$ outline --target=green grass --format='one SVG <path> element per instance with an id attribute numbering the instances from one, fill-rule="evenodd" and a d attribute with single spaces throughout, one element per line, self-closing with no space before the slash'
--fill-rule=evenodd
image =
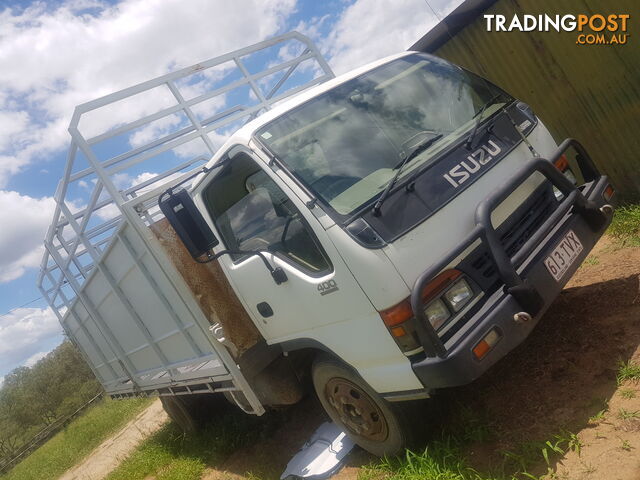
<path id="1" fill-rule="evenodd" d="M 359 480 L 510 480 L 539 479 L 553 473 L 553 462 L 568 451 L 573 451 L 580 455 L 583 444 L 575 434 L 563 430 L 548 441 L 527 441 L 517 445 L 513 450 L 501 452 L 502 462 L 488 471 L 480 471 L 474 467 L 466 456 L 466 447 L 496 438 L 489 426 L 469 410 L 462 410 L 462 413 L 453 425 L 447 426 L 445 435 L 442 440 L 431 440 L 427 448 L 420 452 L 407 451 L 404 457 L 380 460 L 363 467 L 359 476 Z M 535 475 L 532 471 L 538 471 L 542 475 Z"/>
<path id="2" fill-rule="evenodd" d="M 640 246 L 640 204 L 630 204 L 632 205 L 621 206 L 615 211 L 613 220 L 608 231 L 612 236 L 620 241 L 623 246 Z"/>
<path id="3" fill-rule="evenodd" d="M 200 435 L 183 435 L 174 424 L 169 424 L 148 439 L 115 470 L 107 478 L 111 480 L 126 480 L 143 479 L 151 475 L 158 480 L 182 480 L 199 479 L 208 461 L 212 455 L 218 455 L 229 447 L 221 437 L 206 438 Z M 233 436 L 229 436 L 228 440 L 233 440 Z"/>
<path id="4" fill-rule="evenodd" d="M 407 451 L 405 457 L 400 459 L 384 459 L 377 463 L 364 467 L 358 478 L 362 480 L 375 480 L 379 479 L 392 480 L 425 480 L 429 479 L 440 480 L 493 480 L 497 477 L 483 477 L 466 463 L 459 448 L 452 440 L 448 439 L 444 441 L 435 441 L 421 453 Z"/>
<path id="5" fill-rule="evenodd" d="M 636 397 L 636 394 L 634 390 L 628 389 L 621 389 L 620 392 L 621 397 L 627 399 L 631 399 Z"/>
<path id="6" fill-rule="evenodd" d="M 206 448 L 210 445 L 205 441 L 198 444 L 196 437 L 186 438 L 171 425 L 166 427 L 147 441 L 129 457 L 113 472 L 107 477 L 111 479 L 129 479 L 144 478 L 153 474 L 157 480 L 179 479 L 199 479 L 205 467 L 205 462 L 210 453 Z"/>
<path id="7" fill-rule="evenodd" d="M 598 423 L 603 420 L 604 420 L 607 409 L 602 409 L 595 414 L 589 418 L 589 422 L 594 423 Z"/>
<path id="8" fill-rule="evenodd" d="M 594 266 L 599 264 L 600 262 L 599 258 L 597 256 L 593 255 L 589 255 L 584 261 L 583 264 L 586 265 Z"/>
<path id="9" fill-rule="evenodd" d="M 48 480 L 56 478 L 80 461 L 104 440 L 120 428 L 151 403 L 148 399 L 114 400 L 105 399 L 74 420 L 63 430 L 34 452 L 5 475 L 0 476 L 1 480 Z"/>
<path id="10" fill-rule="evenodd" d="M 625 440 L 621 440 L 621 447 L 623 450 L 630 451 L 633 449 L 629 441 Z"/>
<path id="11" fill-rule="evenodd" d="M 151 477 L 157 480 L 199 480 L 205 468 L 214 466 L 235 450 L 249 443 L 266 440 L 273 429 L 282 423 L 284 414 L 274 412 L 266 417 L 254 417 L 234 410 L 224 412 L 210 421 L 200 433 L 186 435 L 182 433 L 175 424 L 169 423 L 158 432 L 147 439 L 108 476 L 107 480 L 140 480 Z"/>
<path id="12" fill-rule="evenodd" d="M 629 361 L 620 363 L 617 375 L 617 381 L 619 385 L 626 381 L 640 381 L 640 364 L 637 364 L 629 360 Z"/>
<path id="13" fill-rule="evenodd" d="M 623 408 L 621 408 L 618 413 L 618 418 L 625 420 L 640 418 L 640 411 L 629 411 Z"/>
<path id="14" fill-rule="evenodd" d="M 426 449 L 419 453 L 408 451 L 403 458 L 385 459 L 364 467 L 360 472 L 359 480 L 507 480 L 540 479 L 553 473 L 551 462 L 569 450 L 579 451 L 581 444 L 575 435 L 570 433 L 570 437 L 557 436 L 557 440 L 544 442 L 530 442 L 520 445 L 516 451 L 503 452 L 504 461 L 502 466 L 494 472 L 481 472 L 472 467 L 466 459 L 461 445 L 451 437 L 441 441 L 432 441 Z M 547 470 L 541 475 L 535 475 L 529 471 L 536 465 L 540 466 L 544 460 Z"/>
<path id="15" fill-rule="evenodd" d="M 540 441 L 527 441 L 518 446 L 515 450 L 503 452 L 504 457 L 503 468 L 503 472 L 510 472 L 510 477 L 503 473 L 502 478 L 537 478 L 530 473 L 530 470 L 537 466 L 540 466 L 542 459 L 546 466 L 548 474 L 553 472 L 552 466 L 552 462 L 569 451 L 573 451 L 580 455 L 583 444 L 575 434 L 564 430 L 553 436 L 552 440 Z"/>

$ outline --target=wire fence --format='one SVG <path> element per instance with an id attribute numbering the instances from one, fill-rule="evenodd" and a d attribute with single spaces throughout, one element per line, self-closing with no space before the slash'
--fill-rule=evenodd
<path id="1" fill-rule="evenodd" d="M 81 406 L 72 413 L 55 421 L 36 434 L 34 437 L 23 445 L 13 457 L 9 458 L 0 459 L 0 474 L 6 473 L 12 468 L 60 431 L 89 407 L 99 400 L 104 396 L 104 392 L 100 392 L 87 402 Z"/>

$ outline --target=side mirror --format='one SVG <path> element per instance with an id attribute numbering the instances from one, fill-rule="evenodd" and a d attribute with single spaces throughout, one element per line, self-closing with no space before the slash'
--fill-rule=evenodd
<path id="1" fill-rule="evenodd" d="M 159 198 L 158 203 L 161 210 L 193 258 L 196 259 L 208 252 L 214 247 L 220 243 L 207 224 L 201 213 L 196 206 L 188 192 L 184 189 L 180 189 L 176 191 L 170 189 L 164 192 Z"/>
<path id="2" fill-rule="evenodd" d="M 169 189 L 161 194 L 158 200 L 159 207 L 193 258 L 200 263 L 206 263 L 214 260 L 223 255 L 236 254 L 247 254 L 259 256 L 269 271 L 276 284 L 280 285 L 288 280 L 286 273 L 281 267 L 273 267 L 262 252 L 257 251 L 223 250 L 214 255 L 209 250 L 218 245 L 219 241 L 209 227 L 187 191 L 183 189 L 175 190 Z M 204 254 L 208 254 L 205 260 L 199 260 Z"/>

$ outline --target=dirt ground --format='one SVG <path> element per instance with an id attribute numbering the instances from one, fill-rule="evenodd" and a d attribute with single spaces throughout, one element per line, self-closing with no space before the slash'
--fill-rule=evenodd
<path id="1" fill-rule="evenodd" d="M 169 420 L 161 405 L 160 400 L 156 400 L 152 404 L 126 425 L 117 433 L 97 447 L 84 461 L 67 471 L 59 480 L 100 480 L 104 478 L 122 462 L 143 440 L 157 431 Z"/>
<path id="2" fill-rule="evenodd" d="M 616 249 L 609 238 L 605 238 L 598 245 L 547 313 L 530 338 L 477 382 L 451 394 L 487 419 L 494 440 L 477 445 L 468 452 L 476 465 L 483 466 L 499 462 L 502 451 L 523 451 L 522 447 L 537 441 L 554 441 L 563 431 L 575 433 L 580 446 L 551 463 L 558 479 L 603 479 L 640 480 L 640 418 L 623 419 L 624 412 L 640 412 L 640 384 L 617 385 L 616 376 L 620 363 L 630 361 L 640 362 L 640 298 L 639 294 L 640 248 Z M 547 466 L 543 464 L 531 470 L 539 475 L 546 471 Z"/>
<path id="3" fill-rule="evenodd" d="M 578 437 L 583 447 L 564 456 L 557 464 L 557 477 L 565 479 L 605 478 L 613 480 L 640 480 L 640 383 L 627 381 L 617 385 L 614 378 L 620 362 L 633 361 L 640 365 L 640 248 L 616 249 L 606 237 L 592 253 L 592 264 L 585 265 L 572 280 L 555 308 L 562 309 L 574 305 L 573 318 L 578 323 L 583 316 L 589 320 L 575 341 L 580 342 L 582 351 L 587 352 L 576 367 L 585 369 L 582 375 L 568 374 L 570 382 L 563 382 L 566 390 L 575 389 L 574 400 L 567 407 L 568 420 L 573 420 L 578 427 Z M 588 401 L 582 414 L 577 408 L 581 389 L 586 394 L 583 399 Z M 567 360 L 572 361 L 575 357 L 567 354 Z M 586 413 L 591 415 L 585 424 Z"/>
<path id="4" fill-rule="evenodd" d="M 431 438 L 440 438 L 463 405 L 476 422 L 481 422 L 489 438 L 472 444 L 465 453 L 472 465 L 482 471 L 494 470 L 505 462 L 504 452 L 512 452 L 512 461 L 532 455 L 537 459 L 527 470 L 538 476 L 552 469 L 558 479 L 587 479 L 640 480 L 640 418 L 633 418 L 633 412 L 640 412 L 640 384 L 617 384 L 616 377 L 620 362 L 640 361 L 640 248 L 616 248 L 610 239 L 604 237 L 526 341 L 473 384 L 446 392 L 425 402 L 424 409 L 436 412 L 437 423 L 425 415 L 424 430 L 415 448 L 423 449 Z M 217 468 L 209 468 L 201 478 L 207 480 L 232 480 L 254 478 L 278 478 L 292 456 L 325 418 L 317 402 L 310 398 L 291 410 L 291 419 L 267 441 L 237 450 Z M 543 460 L 538 446 L 548 440 L 552 443 L 572 432 L 574 449 L 563 455 L 550 456 L 549 467 Z M 347 465 L 333 478 L 340 480 L 357 478 L 360 467 L 374 459 L 357 448 L 349 455 Z"/>

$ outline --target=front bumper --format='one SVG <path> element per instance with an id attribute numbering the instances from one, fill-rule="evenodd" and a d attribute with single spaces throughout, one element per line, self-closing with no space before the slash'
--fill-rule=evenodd
<path id="1" fill-rule="evenodd" d="M 601 207 L 608 203 L 603 196 L 609 182 L 607 177 L 599 174 L 583 147 L 574 139 L 566 139 L 550 159 L 536 158 L 515 175 L 512 180 L 498 189 L 478 205 L 476 212 L 476 226 L 469 236 L 457 245 L 442 261 L 428 269 L 418 278 L 412 292 L 411 303 L 417 322 L 417 332 L 426 354 L 425 359 L 411 364 L 416 375 L 428 390 L 466 384 L 474 380 L 526 338 L 604 232 L 611 221 L 611 214 L 602 213 Z M 465 325 L 464 332 L 453 344 L 446 346 L 426 318 L 422 302 L 423 287 L 474 242 L 479 240 L 485 244 L 497 268 L 503 287 L 484 300 L 484 304 Z M 543 174 L 564 196 L 555 210 L 513 257 L 509 257 L 491 222 L 491 212 L 521 183 L 536 172 Z M 569 230 L 574 230 L 584 248 L 559 281 L 555 280 L 544 265 L 544 260 Z M 582 190 L 578 189 L 552 165 L 571 146 L 578 152 L 578 165 L 587 183 Z M 493 329 L 497 329 L 501 336 L 497 344 L 479 361 L 471 350 Z M 525 323 L 515 323 L 514 314 L 525 311 L 533 317 Z"/>

